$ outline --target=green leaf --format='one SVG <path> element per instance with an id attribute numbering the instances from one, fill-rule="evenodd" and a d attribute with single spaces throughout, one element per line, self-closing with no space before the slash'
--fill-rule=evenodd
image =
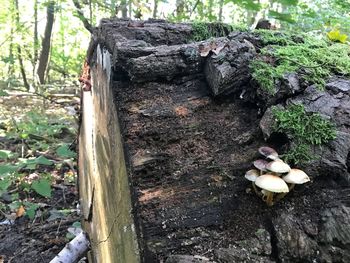
<path id="1" fill-rule="evenodd" d="M 339 30 L 337 29 L 333 29 L 333 30 L 327 33 L 328 38 L 333 41 L 337 42 L 337 41 L 341 43 L 346 43 L 347 37 L 349 37 L 345 34 L 341 34 Z"/>
<path id="2" fill-rule="evenodd" d="M 20 159 L 22 165 L 23 164 L 24 164 L 26 169 L 35 170 L 37 165 L 45 165 L 49 166 L 53 164 L 53 162 L 45 157 L 44 156 L 40 156 L 40 157 L 33 159 Z"/>
<path id="3" fill-rule="evenodd" d="M 11 185 L 12 181 L 11 182 L 10 178 L 6 178 L 1 180 L 0 178 L 0 197 L 3 193 L 7 192 L 8 187 Z"/>
<path id="4" fill-rule="evenodd" d="M 26 202 L 24 203 L 25 207 L 25 211 L 27 216 L 32 220 L 34 219 L 37 208 L 39 208 L 39 205 L 37 204 L 32 203 L 28 202 Z"/>
<path id="5" fill-rule="evenodd" d="M 53 164 L 53 162 L 45 157 L 43 156 L 41 156 L 36 159 L 37 164 L 45 165 L 49 165 L 48 166 Z"/>
<path id="6" fill-rule="evenodd" d="M 66 144 L 63 145 L 57 148 L 56 152 L 58 156 L 65 158 L 74 158 L 76 155 L 76 153 L 70 150 L 68 145 Z"/>
<path id="7" fill-rule="evenodd" d="M 51 196 L 51 182 L 47 179 L 43 178 L 33 182 L 31 187 L 35 192 L 44 197 L 46 197 L 50 198 Z"/>
<path id="8" fill-rule="evenodd" d="M 290 6 L 297 5 L 299 1 L 300 0 L 276 0 L 274 1 L 283 4 L 281 5 Z"/>
<path id="9" fill-rule="evenodd" d="M 287 13 L 281 13 L 271 10 L 270 10 L 268 14 L 269 16 L 270 17 L 283 21 L 290 23 L 295 23 L 295 21 L 292 17 L 291 14 Z"/>
<path id="10" fill-rule="evenodd" d="M 3 175 L 8 175 L 6 174 L 12 173 L 16 171 L 20 168 L 20 165 L 14 165 L 6 164 L 4 165 L 0 165 L 0 176 Z"/>
<path id="11" fill-rule="evenodd" d="M 7 150 L 0 150 L 0 159 L 7 159 L 11 157 L 12 156 L 13 156 L 12 152 Z"/>
<path id="12" fill-rule="evenodd" d="M 9 95 L 6 91 L 2 90 L 0 90 L 0 96 L 8 96 Z"/>

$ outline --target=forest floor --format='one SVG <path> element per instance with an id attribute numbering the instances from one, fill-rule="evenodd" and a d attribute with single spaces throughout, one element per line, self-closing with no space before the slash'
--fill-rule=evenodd
<path id="1" fill-rule="evenodd" d="M 7 262 L 50 262 L 80 229 L 78 199 L 78 191 L 76 186 L 77 168 L 76 158 L 77 128 L 77 115 L 76 111 L 79 105 L 79 98 L 73 94 L 62 94 L 49 99 L 22 92 L 12 92 L 6 96 L 0 96 L 0 263 Z"/>

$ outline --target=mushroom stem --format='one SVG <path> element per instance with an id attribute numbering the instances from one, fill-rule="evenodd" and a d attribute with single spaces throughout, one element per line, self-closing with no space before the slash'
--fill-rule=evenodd
<path id="1" fill-rule="evenodd" d="M 265 201 L 268 206 L 272 206 L 273 204 L 273 194 L 275 193 L 266 190 L 266 195 L 264 195 L 262 199 L 263 199 L 264 203 Z"/>
<path id="2" fill-rule="evenodd" d="M 288 192 L 286 193 L 281 193 L 276 196 L 276 200 L 275 200 L 276 202 L 284 198 L 288 193 Z M 288 184 L 289 192 L 295 187 L 295 184 L 290 184 L 289 186 Z"/>
<path id="3" fill-rule="evenodd" d="M 292 183 L 289 187 L 289 191 L 291 191 L 295 186 L 296 185 Z"/>
<path id="4" fill-rule="evenodd" d="M 252 185 L 255 193 L 259 196 L 261 196 L 261 193 L 258 191 L 254 182 L 252 182 Z"/>

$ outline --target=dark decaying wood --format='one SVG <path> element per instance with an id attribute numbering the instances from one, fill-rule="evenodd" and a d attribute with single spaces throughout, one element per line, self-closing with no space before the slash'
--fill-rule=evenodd
<path id="1" fill-rule="evenodd" d="M 85 221 L 85 226 L 92 241 L 93 257 L 97 262 L 175 262 L 179 263 L 196 262 L 246 262 L 247 258 L 253 262 L 313 262 L 321 255 L 323 259 L 331 258 L 331 250 L 335 245 L 342 263 L 347 261 L 346 242 L 343 238 L 340 246 L 326 238 L 330 231 L 335 230 L 341 236 L 350 231 L 350 227 L 333 224 L 333 218 L 321 223 L 321 218 L 330 214 L 338 217 L 340 221 L 345 222 L 350 209 L 342 207 L 338 201 L 343 194 L 335 182 L 331 187 L 327 180 L 321 179 L 302 187 L 296 187 L 292 194 L 273 207 L 268 207 L 251 191 L 250 182 L 245 180 L 244 173 L 252 167 L 252 162 L 260 157 L 257 149 L 262 145 L 275 146 L 272 140 L 267 144 L 264 140 L 259 125 L 260 118 L 259 109 L 238 99 L 247 89 L 254 90 L 250 81 L 249 62 L 259 50 L 260 41 L 253 34 L 236 32 L 224 37 L 198 42 L 191 42 L 192 27 L 188 24 L 171 24 L 161 20 L 139 21 L 104 19 L 93 36 L 87 57 L 91 70 L 91 91 L 83 91 L 83 123 L 81 127 L 79 155 L 80 179 L 80 190 Z M 326 210 L 338 206 L 338 210 Z"/>

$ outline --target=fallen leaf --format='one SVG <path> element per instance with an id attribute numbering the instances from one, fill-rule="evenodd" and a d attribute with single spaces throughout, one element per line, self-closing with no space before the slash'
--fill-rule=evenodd
<path id="1" fill-rule="evenodd" d="M 175 112 L 177 116 L 184 117 L 188 115 L 189 114 L 189 110 L 186 107 L 182 106 L 177 106 L 179 107 L 175 107 Z"/>
<path id="2" fill-rule="evenodd" d="M 22 205 L 17 209 L 16 214 L 16 218 L 22 217 L 24 215 L 25 211 L 25 209 L 23 205 Z"/>

